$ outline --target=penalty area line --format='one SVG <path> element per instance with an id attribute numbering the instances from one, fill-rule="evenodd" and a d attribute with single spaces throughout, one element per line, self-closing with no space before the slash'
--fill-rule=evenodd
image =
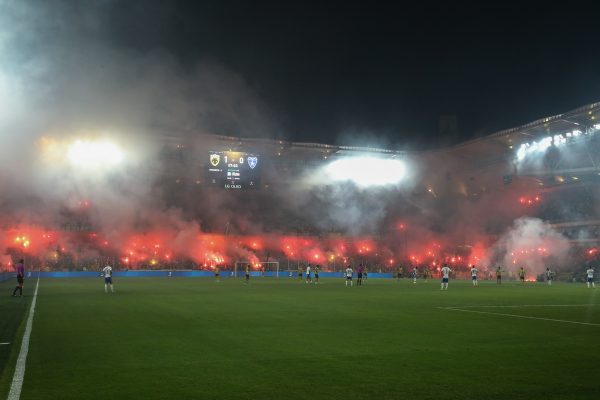
<path id="1" fill-rule="evenodd" d="M 36 302 L 39 284 L 39 275 L 37 281 L 33 299 L 31 304 L 26 326 L 25 332 L 22 339 L 21 348 L 18 357 L 9 393 L 7 400 L 18 400 L 20 397 L 25 373 L 26 363 L 29 347 L 29 342 L 32 329 L 32 325 Z"/>
<path id="2" fill-rule="evenodd" d="M 600 326 L 598 323 L 593 323 L 574 321 L 557 319 L 528 316 L 519 315 L 515 314 L 499 313 L 484 311 L 470 310 L 458 308 L 446 307 L 438 307 L 438 309 L 453 311 L 457 311 L 471 313 L 483 314 L 508 317 L 528 319 L 541 320 L 545 321 L 566 323 L 582 325 L 593 326 Z"/>

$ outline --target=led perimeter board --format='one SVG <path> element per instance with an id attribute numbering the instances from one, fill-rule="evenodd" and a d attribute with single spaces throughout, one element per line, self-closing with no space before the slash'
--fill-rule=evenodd
<path id="1" fill-rule="evenodd" d="M 262 163 L 259 155 L 252 154 L 244 152 L 224 151 L 210 151 L 208 157 L 207 169 L 208 179 L 208 183 L 221 188 L 233 190 L 259 187 Z"/>

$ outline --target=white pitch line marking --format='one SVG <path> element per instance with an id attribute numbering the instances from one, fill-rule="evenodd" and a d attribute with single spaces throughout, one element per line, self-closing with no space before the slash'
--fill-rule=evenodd
<path id="1" fill-rule="evenodd" d="M 0 344 L 1 345 L 10 345 L 10 342 L 3 342 L 1 343 Z"/>
<path id="2" fill-rule="evenodd" d="M 546 321 L 568 323 L 581 325 L 594 326 L 600 326 L 600 324 L 566 320 L 546 318 L 539 317 L 518 315 L 514 314 L 498 313 L 484 311 L 470 310 L 463 309 L 459 308 L 445 307 L 439 307 L 437 308 L 453 311 L 459 311 L 463 312 L 483 314 L 509 317 L 540 320 Z"/>
<path id="3" fill-rule="evenodd" d="M 9 393 L 7 400 L 19 400 L 22 388 L 25 372 L 27 355 L 29 348 L 29 342 L 32 329 L 32 325 L 36 302 L 39 284 L 39 275 L 36 286 L 36 287 L 31 305 L 24 335 L 23 335 L 21 347 L 18 357 Z"/>
<path id="4" fill-rule="evenodd" d="M 516 308 L 537 307 L 583 307 L 596 306 L 600 305 L 600 304 L 538 304 L 540 305 L 532 304 L 526 305 L 469 305 L 454 307 L 438 307 L 441 308 L 446 308 L 450 309 L 457 308 Z"/>

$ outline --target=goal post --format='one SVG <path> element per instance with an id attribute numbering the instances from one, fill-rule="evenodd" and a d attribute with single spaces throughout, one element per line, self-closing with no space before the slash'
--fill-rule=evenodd
<path id="1" fill-rule="evenodd" d="M 246 267 L 249 266 L 252 272 L 259 272 L 261 277 L 268 276 L 279 277 L 280 270 L 278 261 L 253 262 L 247 261 L 236 261 L 234 271 L 233 270 L 234 277 L 243 276 L 245 271 Z"/>

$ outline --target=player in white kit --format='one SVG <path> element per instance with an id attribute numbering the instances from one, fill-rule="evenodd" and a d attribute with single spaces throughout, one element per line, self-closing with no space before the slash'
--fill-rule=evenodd
<path id="1" fill-rule="evenodd" d="M 477 279 L 478 270 L 475 265 L 472 265 L 471 272 L 471 274 L 473 286 L 478 286 L 478 277 Z"/>
<path id="2" fill-rule="evenodd" d="M 591 267 L 586 271 L 587 275 L 587 287 L 590 288 L 590 283 L 592 287 L 595 288 L 594 277 L 594 269 Z"/>
<path id="3" fill-rule="evenodd" d="M 348 266 L 345 271 L 345 278 L 346 276 L 345 285 L 348 286 L 353 286 L 353 279 L 352 281 L 353 272 L 352 268 L 349 266 Z"/>
<path id="4" fill-rule="evenodd" d="M 312 283 L 311 272 L 311 267 L 309 263 L 306 269 L 306 283 Z"/>
<path id="5" fill-rule="evenodd" d="M 549 267 L 547 268 L 546 269 L 546 273 L 545 271 L 546 278 L 548 285 L 552 285 L 553 273 L 550 269 Z"/>
<path id="6" fill-rule="evenodd" d="M 443 278 L 442 276 L 441 290 L 447 290 L 448 287 L 449 275 L 451 271 L 451 269 L 445 263 L 441 270 L 442 274 Z"/>
<path id="7" fill-rule="evenodd" d="M 108 285 L 110 285 L 111 292 L 115 293 L 114 292 L 113 284 L 112 279 L 112 268 L 108 265 L 102 270 L 103 274 L 105 283 L 104 289 L 105 287 L 105 293 L 107 293 Z"/>

